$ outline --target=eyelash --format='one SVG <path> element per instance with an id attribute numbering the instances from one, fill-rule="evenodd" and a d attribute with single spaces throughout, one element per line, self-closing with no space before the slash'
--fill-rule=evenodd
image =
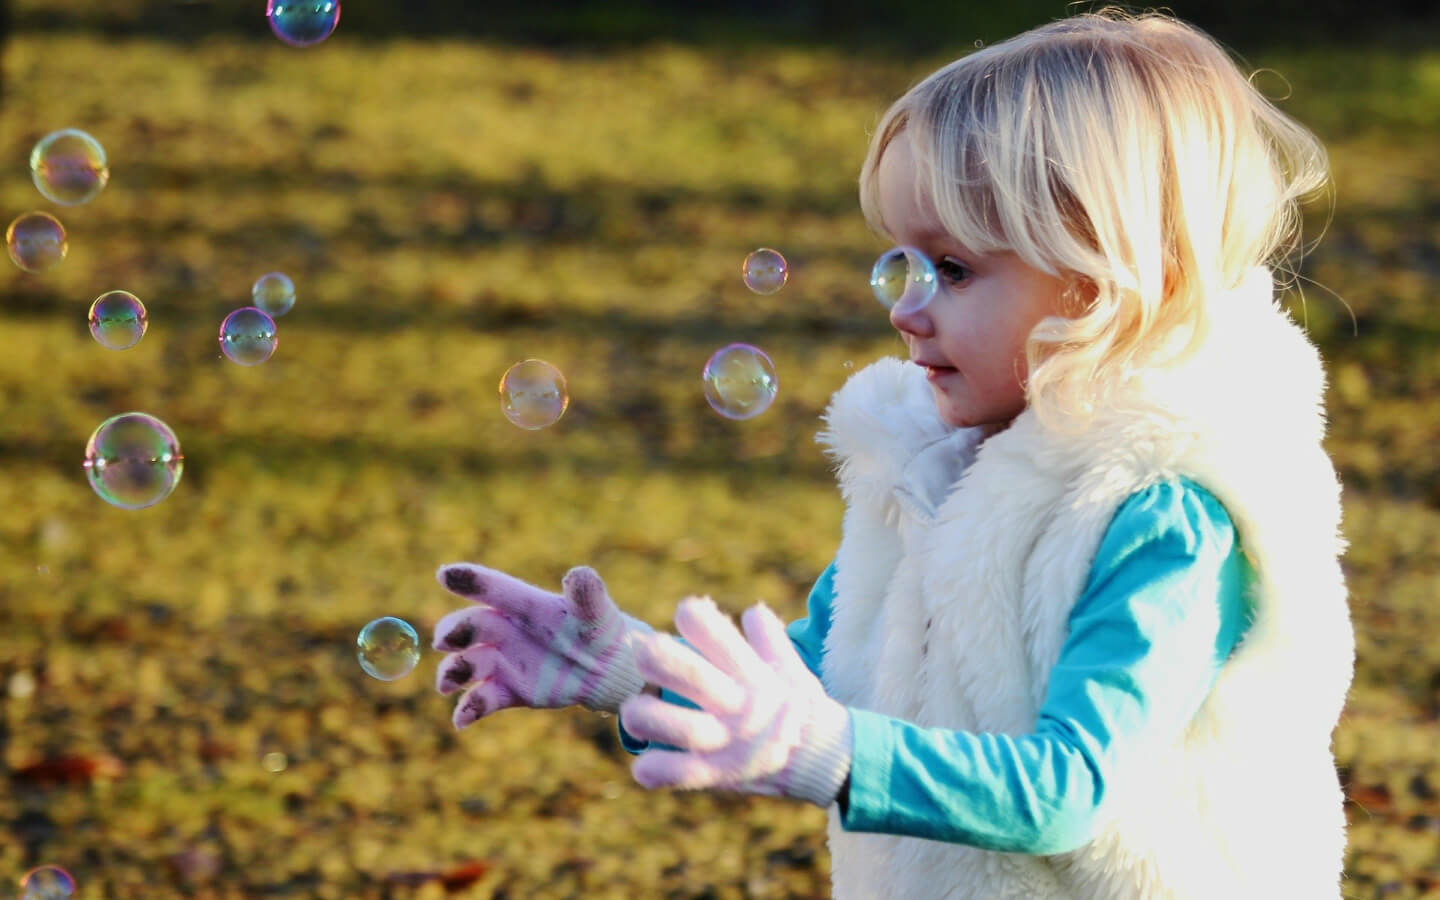
<path id="1" fill-rule="evenodd" d="M 947 257 L 937 262 L 935 266 L 937 274 L 946 281 L 953 284 L 957 284 L 973 273 L 969 267 L 958 261 Z M 955 270 L 959 270 L 963 274 L 959 275 L 950 274 Z"/>

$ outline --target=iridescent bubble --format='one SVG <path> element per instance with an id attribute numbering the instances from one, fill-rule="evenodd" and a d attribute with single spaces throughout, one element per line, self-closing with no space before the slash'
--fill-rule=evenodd
<path id="1" fill-rule="evenodd" d="M 253 305 L 274 318 L 283 315 L 291 309 L 296 301 L 294 281 L 282 273 L 272 272 L 258 278 L 252 288 Z"/>
<path id="2" fill-rule="evenodd" d="M 240 365 L 253 366 L 267 361 L 276 349 L 278 338 L 275 322 L 266 312 L 255 307 L 242 307 L 229 314 L 222 323 L 219 334 L 220 347 L 227 358 Z"/>
<path id="3" fill-rule="evenodd" d="M 123 290 L 114 290 L 101 295 L 93 302 L 88 315 L 88 321 L 91 334 L 101 345 L 114 350 L 122 350 L 134 346 L 147 333 L 148 319 L 146 308 L 135 295 Z"/>
<path id="4" fill-rule="evenodd" d="M 285 754 L 277 751 L 272 751 L 265 754 L 262 760 L 262 767 L 267 771 L 273 774 L 277 774 L 284 771 L 288 764 L 288 760 Z"/>
<path id="5" fill-rule="evenodd" d="M 742 269 L 745 284 L 752 291 L 759 294 L 772 294 L 780 290 L 786 283 L 788 276 L 788 265 L 782 254 L 770 248 L 759 248 L 746 257 Z"/>
<path id="6" fill-rule="evenodd" d="M 420 656 L 420 641 L 416 630 L 404 620 L 387 616 L 371 621 L 357 635 L 357 655 L 360 663 L 365 672 L 375 678 L 386 681 L 394 681 L 407 675 L 415 668 Z"/>
<path id="7" fill-rule="evenodd" d="M 7 249 L 14 264 L 26 272 L 39 273 L 48 270 L 64 259 L 68 251 L 68 243 L 65 229 L 58 219 L 47 213 L 36 211 L 20 215 L 7 227 L 6 238 Z"/>
<path id="8" fill-rule="evenodd" d="M 20 900 L 68 900 L 75 895 L 75 882 L 72 876 L 63 868 L 53 865 L 44 865 L 30 870 L 21 876 L 19 884 L 21 889 Z"/>
<path id="9" fill-rule="evenodd" d="M 34 183 L 41 194 L 54 203 L 69 206 L 86 203 L 98 195 L 108 182 L 109 174 L 105 151 L 98 141 L 86 132 L 76 129 L 64 129 L 47 134 L 33 148 L 30 157 L 30 166 Z"/>
<path id="10" fill-rule="evenodd" d="M 762 350 L 748 344 L 736 343 L 717 350 L 706 363 L 702 375 L 706 399 L 714 410 L 727 418 L 738 420 L 750 419 L 764 412 L 774 400 L 778 389 L 778 381 L 772 361 Z"/>
<path id="11" fill-rule="evenodd" d="M 901 246 L 892 249 L 881 255 L 872 268 L 870 283 L 876 297 L 886 309 L 897 309 L 901 312 L 912 312 L 923 308 L 935 294 L 938 282 L 934 264 L 924 253 L 912 247 Z"/>
<path id="12" fill-rule="evenodd" d="M 297 47 L 307 47 L 321 42 L 332 34 L 340 20 L 341 8 L 340 0 L 267 0 L 266 16 L 275 35 L 287 44 Z"/>
<path id="13" fill-rule="evenodd" d="M 142 509 L 160 502 L 170 494 L 180 479 L 183 469 L 183 458 L 177 438 L 169 426 L 154 416 L 138 412 L 131 412 L 112 417 L 103 422 L 90 437 L 85 450 L 84 464 L 89 482 L 97 494 L 108 503 L 123 509 Z"/>
<path id="14" fill-rule="evenodd" d="M 502 410 L 511 423 L 523 429 L 536 430 L 552 425 L 562 416 L 568 406 L 569 398 L 565 378 L 556 367 L 540 359 L 528 359 L 513 365 L 506 371 L 499 384 Z"/>

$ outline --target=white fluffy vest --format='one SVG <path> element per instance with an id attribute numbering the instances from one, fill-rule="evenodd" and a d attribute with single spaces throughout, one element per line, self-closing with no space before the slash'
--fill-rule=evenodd
<path id="1" fill-rule="evenodd" d="M 832 805 L 828 827 L 835 898 L 1088 900 L 1338 897 L 1345 839 L 1342 796 L 1329 744 L 1353 676 L 1354 642 L 1339 557 L 1342 553 L 1339 482 L 1322 446 L 1324 377 L 1317 351 L 1273 299 L 1269 272 L 1258 269 L 1240 288 L 1216 299 L 1209 335 L 1198 353 L 1183 365 L 1139 379 L 1081 436 L 1046 431 L 1030 410 L 988 441 L 941 423 L 920 368 L 886 358 L 855 374 L 833 397 L 820 439 L 836 462 L 846 504 L 833 614 L 821 670 L 825 687 L 840 702 L 927 726 L 1023 736 L 1031 732 L 1099 542 L 1119 505 L 1132 493 L 1165 478 L 1189 476 L 1215 494 L 1231 515 L 1256 574 L 1255 620 L 1202 708 L 1182 735 L 1151 740 L 1117 760 L 1092 841 L 1074 852 L 1047 857 L 1002 853 L 909 837 L 845 832 Z"/>

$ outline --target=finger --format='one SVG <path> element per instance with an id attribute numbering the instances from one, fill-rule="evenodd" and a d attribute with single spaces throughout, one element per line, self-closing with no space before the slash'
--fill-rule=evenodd
<path id="1" fill-rule="evenodd" d="M 444 651 L 457 651 L 483 643 L 495 644 L 510 643 L 523 637 L 519 631 L 504 614 L 497 610 L 481 606 L 472 606 L 449 612 L 437 622 L 433 631 L 432 645 L 434 649 Z"/>
<path id="2" fill-rule="evenodd" d="M 725 715 L 737 713 L 745 706 L 745 691 L 729 676 L 718 669 L 702 656 L 668 635 L 632 635 L 637 669 L 646 680 L 683 696 L 710 712 Z"/>
<path id="3" fill-rule="evenodd" d="M 620 706 L 620 714 L 625 730 L 639 740 L 662 743 L 687 750 L 712 751 L 721 749 L 729 743 L 730 737 L 726 727 L 709 713 L 682 707 L 648 695 L 638 695 L 628 699 Z"/>
<path id="4" fill-rule="evenodd" d="M 453 694 L 474 683 L 490 678 L 496 674 L 501 662 L 500 652 L 493 645 L 481 644 L 457 653 L 448 654 L 436 669 L 436 690 L 443 695 Z"/>
<path id="5" fill-rule="evenodd" d="M 651 749 L 641 753 L 632 766 L 632 774 L 636 781 L 648 789 L 669 788 L 692 790 L 724 786 L 734 782 L 731 773 L 695 753 Z"/>
<path id="6" fill-rule="evenodd" d="M 593 569 L 587 566 L 580 566 L 570 569 L 562 580 L 562 595 L 575 606 L 581 621 L 597 623 L 603 620 L 612 610 L 619 611 L 609 596 L 603 581 Z"/>
<path id="7" fill-rule="evenodd" d="M 768 674 L 768 670 L 727 615 L 721 612 L 709 597 L 691 597 L 682 601 L 677 608 L 675 622 L 682 636 L 718 668 L 738 680 L 753 681 Z"/>
<path id="8" fill-rule="evenodd" d="M 561 596 L 542 589 L 501 571 L 469 563 L 455 563 L 442 566 L 437 570 L 437 579 L 446 589 L 463 598 L 502 610 L 526 630 L 542 625 L 553 632 L 566 617 L 564 604 Z"/>
<path id="9" fill-rule="evenodd" d="M 814 677 L 798 654 L 786 631 L 783 621 L 763 602 L 743 612 L 741 619 L 742 627 L 749 643 L 761 659 L 792 683 L 801 683 Z"/>
<path id="10" fill-rule="evenodd" d="M 512 691 L 497 680 L 492 679 L 480 682 L 470 687 L 457 703 L 452 717 L 452 721 L 456 729 L 462 729 L 484 717 L 500 710 L 520 705 Z"/>

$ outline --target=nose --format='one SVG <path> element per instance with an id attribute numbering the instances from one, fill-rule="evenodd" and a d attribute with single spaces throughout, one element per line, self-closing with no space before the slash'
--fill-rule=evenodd
<path id="1" fill-rule="evenodd" d="M 905 303 L 898 303 L 889 310 L 889 318 L 893 327 L 903 334 L 923 338 L 928 338 L 934 335 L 933 324 L 928 315 L 928 306 L 922 306 L 917 308 Z"/>

